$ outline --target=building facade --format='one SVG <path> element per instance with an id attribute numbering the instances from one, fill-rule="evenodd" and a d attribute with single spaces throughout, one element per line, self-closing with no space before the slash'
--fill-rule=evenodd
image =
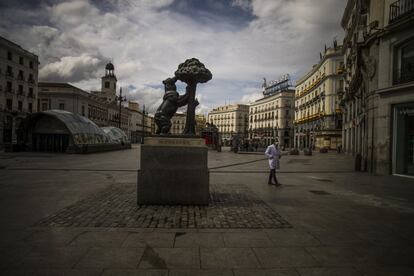
<path id="1" fill-rule="evenodd" d="M 128 107 L 126 107 L 126 109 L 128 113 L 128 130 L 130 134 L 130 139 L 131 143 L 140 143 L 143 135 L 143 129 L 144 119 L 143 114 L 139 109 L 139 105 L 137 102 L 133 102 L 129 101 L 128 103 Z"/>
<path id="2" fill-rule="evenodd" d="M 121 129 L 125 132 L 132 143 L 139 143 L 143 134 L 143 127 L 144 123 L 142 110 L 141 112 L 137 103 L 128 103 L 128 107 L 119 107 L 119 103 L 113 102 L 107 102 L 106 100 L 96 96 L 96 94 L 92 94 L 66 83 L 55 83 L 39 82 L 39 89 L 38 97 L 39 107 L 39 111 L 54 110 L 62 110 L 69 111 L 75 114 L 83 116 L 91 120 L 100 127 L 110 126 L 119 127 L 121 122 Z M 146 114 L 145 119 L 149 125 L 146 129 L 146 135 L 151 134 L 151 122 Z M 121 110 L 121 121 L 118 118 Z"/>
<path id="3" fill-rule="evenodd" d="M 344 88 L 344 76 L 343 78 L 344 65 L 342 51 L 342 46 L 338 46 L 335 40 L 333 47 L 327 48 L 318 63 L 307 73 L 297 81 L 296 86 L 295 97 L 294 144 L 295 148 L 320 148 L 335 149 L 342 144 L 342 115 L 340 105 L 340 97 L 342 97 Z"/>
<path id="4" fill-rule="evenodd" d="M 54 110 L 64 110 L 86 117 L 99 126 L 109 126 L 109 108 L 107 103 L 101 99 L 87 92 L 67 83 L 39 82 L 38 86 L 39 88 L 38 98 L 39 106 L 39 111 Z"/>
<path id="5" fill-rule="evenodd" d="M 171 134 L 176 135 L 180 135 L 184 132 L 186 120 L 186 114 L 182 113 L 175 113 L 171 120 L 172 125 L 170 131 Z"/>
<path id="6" fill-rule="evenodd" d="M 264 97 L 251 104 L 249 108 L 249 139 L 258 142 L 263 145 L 269 145 L 274 138 L 282 148 L 288 148 L 293 147 L 293 138 L 294 98 L 295 90 L 291 87 L 289 75 L 287 75 L 278 80 L 267 83 L 265 78 L 263 84 L 263 93 Z"/>
<path id="7" fill-rule="evenodd" d="M 247 139 L 248 133 L 248 122 L 249 106 L 241 104 L 236 104 L 232 105 L 227 105 L 218 107 L 209 112 L 207 119 L 209 123 L 213 123 L 218 128 L 222 141 L 225 143 L 229 142 L 235 135 L 242 139 Z"/>
<path id="8" fill-rule="evenodd" d="M 37 100 L 38 64 L 39 66 L 38 56 L 29 52 L 18 45 L 0 36 L 0 149 L 5 147 L 5 145 L 17 144 L 17 137 L 16 133 L 22 120 L 29 114 L 37 111 Z"/>
<path id="9" fill-rule="evenodd" d="M 414 27 L 414 8 L 413 1 L 405 0 L 392 1 L 386 0 L 377 1 L 359 0 L 349 0 L 343 15 L 341 25 L 345 31 L 344 46 L 344 56 L 346 72 L 346 89 L 342 103 L 344 123 L 343 135 L 344 139 L 343 143 L 345 151 L 358 157 L 362 161 L 358 165 L 359 169 L 368 171 L 372 173 L 414 176 L 414 35 L 412 31 Z"/>
<path id="10" fill-rule="evenodd" d="M 43 111 L 56 109 L 69 111 L 76 114 L 89 118 L 100 127 L 107 126 L 111 126 L 119 128 L 125 132 L 132 143 L 138 143 L 141 141 L 144 131 L 147 136 L 153 133 L 154 128 L 152 120 L 148 114 L 143 115 L 143 112 L 139 110 L 139 104 L 134 102 L 128 102 L 128 106 L 120 105 L 119 98 L 116 94 L 116 85 L 117 81 L 112 63 L 108 63 L 105 68 L 105 74 L 102 78 L 102 91 L 93 91 L 90 93 L 67 83 L 59 83 L 43 82 L 39 83 L 39 111 Z"/>

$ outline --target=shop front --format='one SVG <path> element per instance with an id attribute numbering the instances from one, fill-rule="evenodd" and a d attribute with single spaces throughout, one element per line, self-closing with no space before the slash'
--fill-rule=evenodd
<path id="1" fill-rule="evenodd" d="M 409 104 L 395 105 L 393 109 L 393 147 L 392 151 L 393 157 L 393 174 L 398 175 L 402 175 L 414 177 L 414 102 Z"/>

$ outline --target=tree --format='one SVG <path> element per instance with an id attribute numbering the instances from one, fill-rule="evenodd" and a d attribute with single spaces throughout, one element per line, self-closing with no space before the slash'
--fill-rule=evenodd
<path id="1" fill-rule="evenodd" d="M 195 107 L 199 104 L 195 97 L 196 93 L 196 88 L 198 83 L 204 83 L 212 79 L 212 75 L 210 71 L 196 58 L 187 59 L 184 63 L 181 63 L 175 73 L 176 78 L 181 81 L 186 83 L 189 95 L 187 110 L 186 125 L 183 134 L 190 135 L 195 135 L 195 123 L 196 125 L 195 116 Z"/>

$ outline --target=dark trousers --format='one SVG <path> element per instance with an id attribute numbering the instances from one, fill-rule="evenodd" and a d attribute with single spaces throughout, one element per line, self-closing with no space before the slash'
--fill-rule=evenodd
<path id="1" fill-rule="evenodd" d="M 270 172 L 268 182 L 268 184 L 271 184 L 273 179 L 274 183 L 275 182 L 276 185 L 278 183 L 276 177 L 276 171 L 275 169 L 271 169 Z"/>

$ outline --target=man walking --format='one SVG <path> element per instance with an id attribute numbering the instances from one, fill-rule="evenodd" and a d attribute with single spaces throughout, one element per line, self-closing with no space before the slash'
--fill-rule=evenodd
<path id="1" fill-rule="evenodd" d="M 276 176 L 276 169 L 280 169 L 280 164 L 279 160 L 281 156 L 281 153 L 278 146 L 275 141 L 276 140 L 272 140 L 272 144 L 268 146 L 265 152 L 265 154 L 268 158 L 269 163 L 270 171 L 268 182 L 269 185 L 272 185 L 280 186 L 282 185 L 278 183 Z M 274 185 L 272 182 L 272 180 L 274 180 Z"/>

